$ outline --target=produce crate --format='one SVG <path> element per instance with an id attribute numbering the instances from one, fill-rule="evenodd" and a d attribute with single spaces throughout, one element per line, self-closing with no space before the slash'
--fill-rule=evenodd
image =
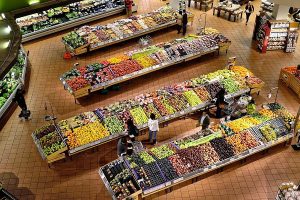
<path id="1" fill-rule="evenodd" d="M 62 154 L 64 157 L 64 153 L 63 155 L 62 153 L 68 150 L 67 146 L 63 147 L 65 148 L 59 149 L 59 150 L 55 152 L 50 155 L 46 156 L 46 160 L 48 161 L 53 160 L 59 160 L 56 158 L 61 157 Z"/>
<path id="2" fill-rule="evenodd" d="M 219 42 L 219 51 L 225 51 L 227 53 L 228 50 L 231 44 L 231 41 L 227 41 L 229 42 Z"/>
<path id="3" fill-rule="evenodd" d="M 289 87 L 296 93 L 299 98 L 300 98 L 300 80 L 294 76 L 292 78 L 291 76 L 289 83 Z"/>
<path id="4" fill-rule="evenodd" d="M 293 75 L 288 72 L 282 69 L 281 68 L 280 77 L 279 79 L 283 82 L 288 86 L 290 81 L 292 77 L 292 76 Z"/>
<path id="5" fill-rule="evenodd" d="M 75 49 L 74 49 L 69 45 L 65 42 L 64 41 L 66 51 L 67 51 L 73 54 L 74 55 L 79 55 L 87 52 L 88 50 L 88 48 L 89 44 L 86 44 Z"/>
<path id="6" fill-rule="evenodd" d="M 67 157 L 65 155 L 64 153 L 59 153 L 61 154 L 57 154 L 54 158 L 53 156 L 51 159 L 46 158 L 48 159 L 46 159 L 48 164 L 52 163 L 56 161 L 61 160 Z"/>
<path id="7" fill-rule="evenodd" d="M 82 97 L 89 95 L 89 91 L 91 88 L 91 86 L 89 85 L 85 87 L 77 90 L 75 91 L 73 91 L 73 95 L 76 99 Z"/>

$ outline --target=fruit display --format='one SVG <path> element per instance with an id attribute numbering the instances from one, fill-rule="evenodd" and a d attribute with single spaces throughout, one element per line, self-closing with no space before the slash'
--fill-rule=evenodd
<path id="1" fill-rule="evenodd" d="M 26 66 L 25 59 L 25 53 L 24 55 L 23 51 L 20 51 L 16 62 L 14 65 L 4 77 L 4 78 L 0 80 L 0 110 L 8 100 L 19 85 L 23 75 L 23 70 Z"/>
<path id="2" fill-rule="evenodd" d="M 259 111 L 259 115 L 260 114 L 265 117 L 269 119 L 272 119 L 277 117 L 277 115 L 275 113 L 268 109 L 262 109 Z"/>
<path id="3" fill-rule="evenodd" d="M 228 78 L 223 80 L 221 81 L 223 82 L 221 82 L 225 90 L 228 94 L 231 94 L 236 92 L 240 90 L 238 83 L 232 78 Z"/>
<path id="4" fill-rule="evenodd" d="M 28 15 L 22 17 L 16 18 L 16 22 L 20 28 L 23 35 L 29 34 L 38 31 L 45 29 L 50 28 L 55 25 L 59 24 L 63 24 L 71 21 L 75 19 L 82 18 L 96 13 L 100 13 L 105 12 L 110 9 L 124 6 L 124 1 L 122 0 L 107 1 L 99 0 L 91 0 L 87 1 L 82 1 L 71 3 L 66 5 L 48 9 L 34 14 Z"/>
<path id="5" fill-rule="evenodd" d="M 68 140 L 67 142 L 70 148 L 74 148 L 102 139 L 110 135 L 109 133 L 101 123 L 98 120 L 77 128 L 75 128 L 72 130 L 68 130 L 64 132 L 65 138 L 66 136 Z"/>
<path id="6" fill-rule="evenodd" d="M 175 113 L 176 111 L 176 109 L 175 109 L 170 105 L 168 100 L 164 98 L 161 98 L 160 100 L 162 104 L 168 113 L 170 115 Z"/>
<path id="7" fill-rule="evenodd" d="M 222 138 L 216 138 L 210 141 L 210 142 L 212 146 L 219 156 L 220 160 L 223 160 L 234 156 L 235 155 L 233 146 L 226 141 L 226 139 Z"/>
<path id="8" fill-rule="evenodd" d="M 230 69 L 236 73 L 238 73 L 241 77 L 245 78 L 247 76 L 254 76 L 254 74 L 249 70 L 245 67 L 243 66 L 234 66 Z"/>
<path id="9" fill-rule="evenodd" d="M 54 125 L 50 124 L 48 125 L 43 127 L 37 130 L 32 134 L 39 144 L 41 148 L 43 153 L 46 157 L 62 149 L 66 149 L 66 145 L 63 141 L 61 137 L 57 131 Z"/>
<path id="10" fill-rule="evenodd" d="M 126 166 L 124 162 L 119 160 L 116 160 L 106 165 L 100 169 L 109 183 L 109 186 L 112 190 L 114 194 L 113 194 L 116 198 L 121 200 L 140 190 L 140 188 L 130 171 Z"/>
<path id="11" fill-rule="evenodd" d="M 249 149 L 253 148 L 260 145 L 259 143 L 253 135 L 249 130 L 245 130 L 247 131 L 243 131 L 239 133 L 240 137 L 241 143 Z"/>
<path id="12" fill-rule="evenodd" d="M 186 165 L 186 164 L 180 156 L 181 155 L 175 154 L 171 156 L 168 159 L 171 163 L 177 174 L 181 176 L 190 172 L 188 165 Z"/>
<path id="13" fill-rule="evenodd" d="M 239 154 L 247 150 L 249 148 L 246 145 L 242 143 L 241 139 L 241 135 L 239 134 L 234 134 L 234 135 L 227 137 L 226 138 L 227 142 L 232 145 L 234 149 L 234 153 L 237 154 Z"/>
<path id="14" fill-rule="evenodd" d="M 164 144 L 166 145 L 162 145 L 158 147 L 155 147 L 151 148 L 150 152 L 157 158 L 160 159 L 166 158 L 174 154 L 174 151 L 170 148 L 168 144 Z"/>
<path id="15" fill-rule="evenodd" d="M 157 161 L 157 163 L 166 180 L 166 181 L 170 181 L 175 179 L 179 177 L 179 176 L 173 167 L 173 166 L 168 158 L 163 158 L 165 159 L 161 159 Z"/>
<path id="16" fill-rule="evenodd" d="M 67 35 L 62 38 L 66 43 L 76 49 L 77 48 L 82 46 L 86 44 L 86 41 L 75 32 L 73 31 L 71 32 Z"/>
<path id="17" fill-rule="evenodd" d="M 107 82 L 119 77 L 126 76 L 136 76 L 132 74 L 133 72 L 142 71 L 144 68 L 153 67 L 163 63 L 168 64 L 174 60 L 194 53 L 201 53 L 200 49 L 210 48 L 211 46 L 216 47 L 218 44 L 211 39 L 209 35 L 204 36 L 190 36 L 186 38 L 177 39 L 169 42 L 156 44 L 138 51 L 133 51 L 125 53 L 125 54 L 112 57 L 104 61 L 83 67 L 84 70 L 72 69 L 61 76 L 63 80 L 68 81 L 75 82 L 79 82 L 77 80 L 71 81 L 74 79 L 78 79 L 78 77 L 83 77 L 78 80 L 85 79 L 91 86 L 102 84 L 101 87 L 106 84 L 108 84 Z M 79 33 L 72 32 L 70 35 L 64 36 L 72 39 L 69 43 L 76 42 L 73 35 L 79 35 Z M 90 28 L 85 26 L 81 29 L 92 31 Z M 210 41 L 214 44 L 209 45 L 206 41 Z M 81 87 L 85 87 L 84 83 Z"/>
<path id="18" fill-rule="evenodd" d="M 80 89 L 88 86 L 89 85 L 87 80 L 80 76 L 75 78 L 67 80 L 66 81 L 68 85 L 72 90 L 72 91 L 76 91 Z"/>
<path id="19" fill-rule="evenodd" d="M 210 143 L 206 143 L 198 146 L 197 149 L 197 153 L 201 155 L 202 156 L 203 166 L 203 167 L 214 164 L 220 160 L 219 156 Z"/>
<path id="20" fill-rule="evenodd" d="M 125 128 L 124 130 L 124 124 L 115 116 L 110 116 L 106 118 L 105 117 L 104 122 L 105 126 L 110 133 L 111 135 L 124 132 Z"/>
<path id="21" fill-rule="evenodd" d="M 290 66 L 286 67 L 283 67 L 282 69 L 287 72 L 294 75 L 296 74 L 297 68 L 296 66 Z"/>
<path id="22" fill-rule="evenodd" d="M 206 102 L 210 100 L 211 99 L 210 94 L 206 89 L 205 87 L 200 87 L 194 90 L 201 100 L 201 101 Z"/>
<path id="23" fill-rule="evenodd" d="M 143 104 L 143 109 L 146 114 L 148 118 L 150 118 L 150 114 L 152 113 L 155 114 L 155 118 L 157 119 L 161 118 L 161 116 L 159 112 L 155 107 L 153 103 L 148 104 L 144 105 Z"/>
<path id="24" fill-rule="evenodd" d="M 220 83 L 218 82 L 215 82 L 205 85 L 206 90 L 208 91 L 211 97 L 211 98 L 215 98 L 217 94 L 221 89 L 222 87 Z"/>
<path id="25" fill-rule="evenodd" d="M 155 162 L 155 161 L 151 155 L 145 151 L 144 151 L 140 153 L 139 156 L 143 161 L 145 164 L 149 164 L 150 163 Z"/>
<path id="26" fill-rule="evenodd" d="M 199 136 L 199 138 L 195 137 L 194 137 L 191 139 L 185 139 L 173 142 L 175 143 L 175 144 L 179 146 L 180 149 L 184 149 L 197 146 L 208 142 L 216 138 L 221 137 L 222 137 L 222 134 L 220 133 L 213 133 L 206 136 Z"/>
<path id="27" fill-rule="evenodd" d="M 189 104 L 193 107 L 198 105 L 202 103 L 202 102 L 195 92 L 191 90 L 184 92 L 183 94 L 187 100 Z"/>
<path id="28" fill-rule="evenodd" d="M 76 33 L 86 41 L 86 43 L 90 44 L 93 49 L 105 42 L 111 41 L 120 40 L 124 38 L 129 37 L 142 31 L 152 29 L 157 27 L 160 25 L 166 24 L 171 22 L 175 22 L 176 18 L 176 13 L 172 8 L 168 7 L 163 7 L 143 15 L 138 15 L 131 17 L 127 19 L 121 19 L 109 24 L 105 25 L 89 26 L 85 25 L 75 30 Z"/>
<path id="29" fill-rule="evenodd" d="M 236 133 L 237 133 L 243 130 L 250 128 L 259 124 L 260 124 L 260 122 L 259 120 L 254 118 L 250 116 L 245 116 L 247 117 L 243 117 L 233 121 L 228 122 L 227 125 L 230 129 L 231 129 Z"/>
<path id="30" fill-rule="evenodd" d="M 259 129 L 264 137 L 265 137 L 268 142 L 276 139 L 277 137 L 276 132 L 275 132 L 273 127 L 269 124 L 267 124 L 263 126 Z"/>
<path id="31" fill-rule="evenodd" d="M 148 120 L 147 116 L 141 107 L 138 107 L 131 109 L 130 112 L 133 118 L 136 125 L 142 125 L 148 122 Z"/>
<path id="32" fill-rule="evenodd" d="M 146 165 L 140 166 L 136 166 L 138 167 L 134 168 L 134 171 L 137 176 L 137 178 L 138 180 L 143 179 L 143 181 L 139 183 L 141 184 L 142 189 L 149 189 L 151 188 L 159 185 L 165 183 L 165 179 L 160 170 L 156 162 L 154 162 Z"/>

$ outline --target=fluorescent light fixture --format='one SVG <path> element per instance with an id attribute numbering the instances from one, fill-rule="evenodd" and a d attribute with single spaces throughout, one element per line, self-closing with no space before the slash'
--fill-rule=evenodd
<path id="1" fill-rule="evenodd" d="M 31 5 L 36 4 L 40 2 L 40 0 L 30 0 L 28 1 L 29 5 Z"/>
<path id="2" fill-rule="evenodd" d="M 9 39 L 8 41 L 2 42 L 0 43 L 0 47 L 1 49 L 5 49 L 9 47 L 11 41 Z"/>
<path id="3" fill-rule="evenodd" d="M 11 27 L 8 25 L 5 29 L 4 27 L 4 32 L 5 34 L 9 34 L 11 31 Z"/>

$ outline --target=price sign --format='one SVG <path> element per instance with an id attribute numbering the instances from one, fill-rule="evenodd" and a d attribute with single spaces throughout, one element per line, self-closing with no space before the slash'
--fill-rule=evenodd
<path id="1" fill-rule="evenodd" d="M 181 111 L 180 114 L 183 115 L 186 113 L 183 111 Z"/>
<path id="2" fill-rule="evenodd" d="M 169 120 L 169 118 L 171 117 L 167 116 L 166 115 L 165 120 Z"/>
<path id="3" fill-rule="evenodd" d="M 179 178 L 175 180 L 174 179 L 174 183 L 175 183 L 179 182 L 183 180 L 183 177 L 182 177 L 180 178 Z"/>
<path id="4" fill-rule="evenodd" d="M 196 107 L 192 107 L 192 109 L 193 111 L 197 109 Z"/>
<path id="5" fill-rule="evenodd" d="M 165 186 L 167 186 L 171 185 L 171 182 L 170 181 L 166 183 Z"/>

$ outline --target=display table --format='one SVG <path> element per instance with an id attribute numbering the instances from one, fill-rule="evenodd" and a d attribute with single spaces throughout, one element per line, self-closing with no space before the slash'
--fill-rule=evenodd
<path id="1" fill-rule="evenodd" d="M 144 198 L 182 183 L 208 173 L 217 169 L 221 169 L 230 164 L 244 159 L 252 155 L 270 148 L 281 143 L 288 142 L 294 137 L 290 130 L 285 124 L 285 115 L 277 117 L 280 109 L 285 109 L 277 104 L 270 104 L 269 108 L 258 111 L 257 115 L 248 116 L 232 121 L 226 122 L 220 125 L 221 129 L 217 128 L 211 130 L 199 131 L 199 128 L 191 131 L 189 135 L 179 139 L 168 142 L 140 152 L 131 156 L 124 156 L 104 166 L 99 169 L 99 174 L 113 199 L 126 199 L 127 196 L 137 196 L 137 194 L 142 193 L 142 198 Z M 246 125 L 251 121 L 256 121 L 257 125 Z M 131 184 L 125 183 L 121 180 L 130 180 Z M 238 125 L 244 120 L 244 125 Z M 230 126 L 234 131 L 230 133 Z M 248 127 L 240 128 L 245 125 Z"/>
<path id="2" fill-rule="evenodd" d="M 219 3 L 219 5 L 213 7 L 213 14 L 214 16 L 216 9 L 217 11 L 217 16 L 220 17 L 222 10 L 225 14 L 228 13 L 229 13 L 228 18 L 229 22 L 231 20 L 231 16 L 234 16 L 234 21 L 236 21 L 237 17 L 238 17 L 242 18 L 242 14 L 243 12 L 240 8 L 242 7 L 238 4 L 233 4 L 227 5 L 223 3 Z"/>
<path id="3" fill-rule="evenodd" d="M 286 67 L 282 68 L 280 73 L 280 77 L 279 79 L 283 82 L 296 93 L 299 98 L 300 98 L 300 79 L 295 76 L 297 67 L 295 66 L 291 67 Z"/>
<path id="4" fill-rule="evenodd" d="M 115 44 L 151 33 L 160 30 L 176 25 L 176 12 L 171 8 L 166 6 L 158 9 L 146 14 L 142 15 L 137 15 L 130 17 L 132 18 L 118 20 L 110 24 L 102 26 L 84 26 L 77 29 L 71 32 L 64 36 L 62 41 L 64 44 L 67 51 L 74 55 L 79 55 L 87 52 L 92 51 Z M 193 14 L 189 15 L 193 18 Z"/>
<path id="5" fill-rule="evenodd" d="M 0 118 L 4 115 L 13 102 L 13 99 L 17 90 L 17 89 L 21 88 L 25 81 L 25 77 L 28 63 L 28 59 L 26 54 L 23 49 L 22 46 L 17 57 L 17 61 L 16 62 L 10 70 L 4 77 L 2 80 L 5 87 L 6 92 L 4 92 L 0 91 Z"/>
<path id="6" fill-rule="evenodd" d="M 203 5 L 204 6 L 205 12 L 210 8 L 211 10 L 213 7 L 214 1 L 212 0 L 194 0 L 194 4 L 196 9 L 197 7 L 198 2 L 200 4 L 200 8 L 201 10 Z M 188 0 L 188 7 L 190 7 L 191 1 L 193 0 Z"/>
<path id="7" fill-rule="evenodd" d="M 115 0 L 110 2 L 106 1 L 92 0 L 94 1 L 82 1 L 61 6 L 52 6 L 52 8 L 43 10 L 38 13 L 31 14 L 16 18 L 16 22 L 20 27 L 22 34 L 23 32 L 22 42 L 26 42 L 32 40 L 51 34 L 74 27 L 109 16 L 124 12 L 125 8 L 124 1 L 122 0 Z"/>
<path id="8" fill-rule="evenodd" d="M 208 54 L 213 53 L 219 50 L 219 45 L 225 43 L 221 41 L 229 41 L 228 39 L 220 34 L 214 35 L 196 36 L 192 35 L 184 38 L 174 40 L 167 43 L 161 43 L 138 50 L 128 52 L 123 55 L 113 57 L 101 62 L 85 66 L 79 66 L 72 69 L 61 76 L 60 78 L 65 88 L 73 95 L 75 99 L 88 95 L 93 92 L 105 89 L 109 87 L 132 79 L 164 68 L 189 61 Z M 79 87 L 76 85 L 79 79 L 86 83 Z M 168 54 L 168 49 L 176 51 L 176 55 Z M 119 67 L 124 69 L 120 75 L 119 73 Z M 134 69 L 131 69 L 127 66 L 132 64 Z M 231 44 L 227 42 L 227 50 Z M 183 48 L 183 49 L 179 51 L 178 47 Z M 159 56 L 164 56 L 160 60 Z M 197 49 L 189 49 L 193 47 Z M 73 82 L 76 87 L 73 86 Z"/>
<path id="9" fill-rule="evenodd" d="M 48 125 L 36 130 L 33 134 L 33 138 L 44 159 L 49 159 L 45 157 L 52 155 L 52 154 L 62 156 L 62 151 L 65 151 L 69 155 L 73 155 L 90 149 L 119 138 L 127 134 L 126 128 L 126 122 L 131 117 L 139 130 L 143 130 L 148 128 L 147 122 L 151 112 L 155 114 L 160 124 L 205 109 L 214 105 L 216 92 L 224 88 L 227 93 L 224 99 L 229 100 L 240 96 L 249 93 L 250 89 L 244 77 L 244 73 L 254 76 L 250 71 L 243 67 L 238 66 L 230 70 L 221 70 L 189 80 L 148 93 L 139 95 L 132 99 L 116 102 L 89 112 L 85 112 L 65 120 L 60 121 L 52 125 Z M 54 148 L 50 148 L 53 143 L 47 144 L 48 140 L 55 143 Z M 51 161 L 55 159 L 49 158 Z"/>

